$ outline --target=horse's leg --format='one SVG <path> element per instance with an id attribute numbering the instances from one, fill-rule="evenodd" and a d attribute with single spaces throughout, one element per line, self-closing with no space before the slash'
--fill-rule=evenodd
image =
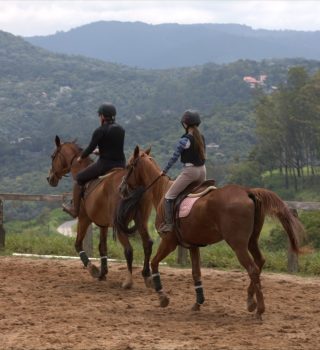
<path id="1" fill-rule="evenodd" d="M 83 240 L 87 232 L 87 230 L 90 224 L 91 224 L 91 220 L 80 209 L 80 213 L 78 218 L 77 231 L 77 235 L 75 244 L 75 248 L 78 253 L 83 264 L 89 271 L 92 276 L 92 277 L 97 278 L 99 277 L 99 269 L 93 264 L 91 262 L 85 251 L 83 249 Z"/>
<path id="2" fill-rule="evenodd" d="M 255 237 L 251 237 L 249 243 L 248 248 L 250 252 L 254 259 L 255 264 L 258 266 L 259 270 L 260 270 L 259 275 L 260 276 L 263 266 L 265 262 L 265 259 L 262 254 L 259 248 L 257 238 Z M 254 285 L 252 281 L 250 281 L 250 286 L 249 284 L 248 291 L 247 308 L 249 312 L 253 312 L 255 310 L 257 305 L 254 296 L 255 290 Z"/>
<path id="3" fill-rule="evenodd" d="M 150 259 L 152 252 L 153 241 L 150 236 L 147 227 L 147 223 L 140 228 L 139 227 L 139 232 L 142 240 L 144 253 L 144 262 L 143 266 L 142 275 L 144 279 L 145 285 L 150 288 L 152 287 L 152 283 L 150 267 Z"/>
<path id="4" fill-rule="evenodd" d="M 99 244 L 100 262 L 100 269 L 99 280 L 106 280 L 106 276 L 108 272 L 107 249 L 107 243 L 108 227 L 100 227 L 100 240 Z"/>
<path id="5" fill-rule="evenodd" d="M 152 260 L 151 263 L 152 275 L 153 283 L 155 290 L 158 294 L 159 299 L 161 307 L 166 307 L 169 303 L 169 299 L 163 290 L 161 282 L 160 275 L 158 267 L 160 262 L 176 248 L 177 244 L 176 239 L 172 233 L 166 233 L 164 237 L 162 238 L 156 254 Z"/>
<path id="6" fill-rule="evenodd" d="M 196 294 L 196 303 L 193 305 L 192 310 L 194 311 L 198 311 L 200 310 L 200 306 L 204 303 L 205 298 L 204 297 L 203 289 L 201 279 L 200 255 L 200 251 L 198 247 L 194 247 L 189 249 L 192 265 L 192 273 Z"/>
<path id="7" fill-rule="evenodd" d="M 260 278 L 260 268 L 257 266 L 246 247 L 241 247 L 233 248 L 237 255 L 238 259 L 241 264 L 247 271 L 250 278 L 250 284 L 252 284 L 256 295 L 257 301 L 257 308 L 256 315 L 258 319 L 262 318 L 261 316 L 265 310 L 264 299 L 261 287 Z"/>
<path id="8" fill-rule="evenodd" d="M 126 259 L 127 265 L 127 276 L 125 280 L 122 284 L 122 288 L 126 289 L 130 289 L 133 284 L 132 271 L 133 254 L 133 250 L 128 237 L 127 235 L 121 232 L 118 232 L 118 238 L 120 242 L 124 248 L 124 254 Z"/>

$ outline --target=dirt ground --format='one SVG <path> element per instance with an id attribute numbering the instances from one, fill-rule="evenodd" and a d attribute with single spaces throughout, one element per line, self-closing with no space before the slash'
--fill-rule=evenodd
<path id="1" fill-rule="evenodd" d="M 286 275 L 264 273 L 262 279 L 266 310 L 262 322 L 255 319 L 246 309 L 246 290 L 248 282 L 248 276 L 242 271 L 227 272 L 211 269 L 203 269 L 203 283 L 205 290 L 206 301 L 200 312 L 190 311 L 195 299 L 190 270 L 161 267 L 162 282 L 170 297 L 170 305 L 166 308 L 160 308 L 154 291 L 146 288 L 140 274 L 142 268 L 138 265 L 134 270 L 134 287 L 130 290 L 121 290 L 121 282 L 125 277 L 126 269 L 124 264 L 110 262 L 108 280 L 104 282 L 95 281 L 81 265 L 80 261 L 70 260 L 49 260 L 14 257 L 0 257 L 0 349 L 100 349 L 117 350 L 162 349 L 166 350 L 181 349 L 220 349 L 240 350 L 275 349 L 320 349 L 320 305 L 319 298 L 320 278 L 303 278 Z"/>

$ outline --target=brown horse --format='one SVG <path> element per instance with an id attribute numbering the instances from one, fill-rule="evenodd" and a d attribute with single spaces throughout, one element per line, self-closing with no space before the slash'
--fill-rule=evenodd
<path id="1" fill-rule="evenodd" d="M 79 254 L 84 266 L 88 268 L 92 276 L 104 280 L 108 271 L 107 260 L 107 241 L 108 227 L 112 227 L 116 208 L 120 198 L 119 193 L 119 187 L 121 180 L 125 173 L 125 169 L 118 169 L 111 172 L 101 180 L 97 180 L 88 187 L 81 202 L 77 227 L 77 235 L 75 245 L 76 250 Z M 57 135 L 55 139 L 56 148 L 51 157 L 52 163 L 47 180 L 50 185 L 54 187 L 57 186 L 61 178 L 70 172 L 74 180 L 77 173 L 93 162 L 88 158 L 83 160 L 80 164 L 74 160 L 80 155 L 82 149 L 74 142 L 61 142 Z M 146 285 L 150 286 L 151 278 L 149 262 L 152 251 L 153 242 L 149 235 L 147 227 L 148 218 L 150 214 L 152 205 L 150 195 L 140 212 L 141 216 L 137 228 L 142 239 L 144 252 L 144 264 L 142 272 Z M 100 271 L 91 263 L 86 253 L 83 249 L 83 240 L 86 234 L 88 227 L 91 223 L 95 223 L 100 229 L 100 236 L 99 251 L 101 259 L 101 266 Z M 132 272 L 133 250 L 127 235 L 119 231 L 117 236 L 124 248 L 124 254 L 127 262 L 128 274 L 126 279 L 122 285 L 125 289 L 132 287 Z"/>
<path id="2" fill-rule="evenodd" d="M 199 247 L 216 243 L 223 240 L 232 248 L 241 264 L 247 271 L 250 278 L 250 282 L 247 292 L 247 310 L 253 312 L 256 308 L 256 315 L 260 320 L 262 314 L 265 310 L 264 299 L 260 282 L 260 274 L 265 261 L 258 245 L 258 240 L 266 215 L 274 216 L 280 221 L 288 236 L 293 251 L 298 252 L 298 245 L 303 229 L 302 225 L 290 211 L 282 200 L 273 192 L 259 188 L 250 189 L 237 185 L 227 185 L 227 186 L 214 190 L 197 200 L 188 216 L 179 220 L 180 233 L 178 236 L 174 231 L 163 235 L 157 253 L 151 262 L 151 266 L 154 285 L 160 299 L 160 306 L 166 307 L 170 300 L 162 288 L 158 267 L 160 262 L 180 244 L 188 245 L 192 264 L 192 272 L 196 293 L 196 301 L 192 310 L 200 310 L 200 306 L 204 301 L 203 289 L 201 281 L 200 258 Z M 165 194 L 172 183 L 167 176 L 160 176 L 160 168 L 149 154 L 140 150 L 137 145 L 127 167 L 127 172 L 120 187 L 121 192 L 126 193 L 131 190 L 131 196 L 124 199 L 119 207 L 117 225 L 124 230 L 128 221 L 127 216 L 139 201 L 143 193 L 147 195 L 151 191 L 154 206 L 157 210 L 156 225 L 158 229 L 163 217 L 162 203 Z M 133 193 L 138 193 L 137 197 Z"/>

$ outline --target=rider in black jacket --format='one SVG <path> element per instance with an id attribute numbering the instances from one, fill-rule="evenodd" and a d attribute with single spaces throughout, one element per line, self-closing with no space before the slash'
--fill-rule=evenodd
<path id="1" fill-rule="evenodd" d="M 99 160 L 77 174 L 73 190 L 73 206 L 64 204 L 63 207 L 64 211 L 68 212 L 74 218 L 78 216 L 80 205 L 81 197 L 85 183 L 102 175 L 114 168 L 125 168 L 125 163 L 124 146 L 125 130 L 119 125 L 115 123 L 116 109 L 111 103 L 105 103 L 100 106 L 98 110 L 98 114 L 100 118 L 101 126 L 99 127 L 93 132 L 91 140 L 88 146 L 76 160 L 80 163 L 92 153 L 99 153 Z"/>

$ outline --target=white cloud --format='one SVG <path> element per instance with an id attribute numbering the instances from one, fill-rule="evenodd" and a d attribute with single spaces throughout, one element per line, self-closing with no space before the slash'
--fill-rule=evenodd
<path id="1" fill-rule="evenodd" d="M 61 30 L 65 31 L 81 25 L 101 20 L 138 21 L 155 24 L 166 23 L 237 23 L 249 25 L 254 28 L 277 29 L 320 30 L 318 17 L 320 12 L 320 1 L 310 0 L 293 0 L 289 1 L 277 0 L 212 0 L 208 1 L 196 0 L 183 1 L 175 0 L 149 1 L 151 0 L 113 1 L 109 0 L 105 1 L 88 0 L 84 1 L 71 0 L 67 1 L 60 0 L 32 1 L 18 1 L 0 0 L 0 30 L 4 30 L 14 34 L 26 36 L 33 35 L 47 35 Z"/>

